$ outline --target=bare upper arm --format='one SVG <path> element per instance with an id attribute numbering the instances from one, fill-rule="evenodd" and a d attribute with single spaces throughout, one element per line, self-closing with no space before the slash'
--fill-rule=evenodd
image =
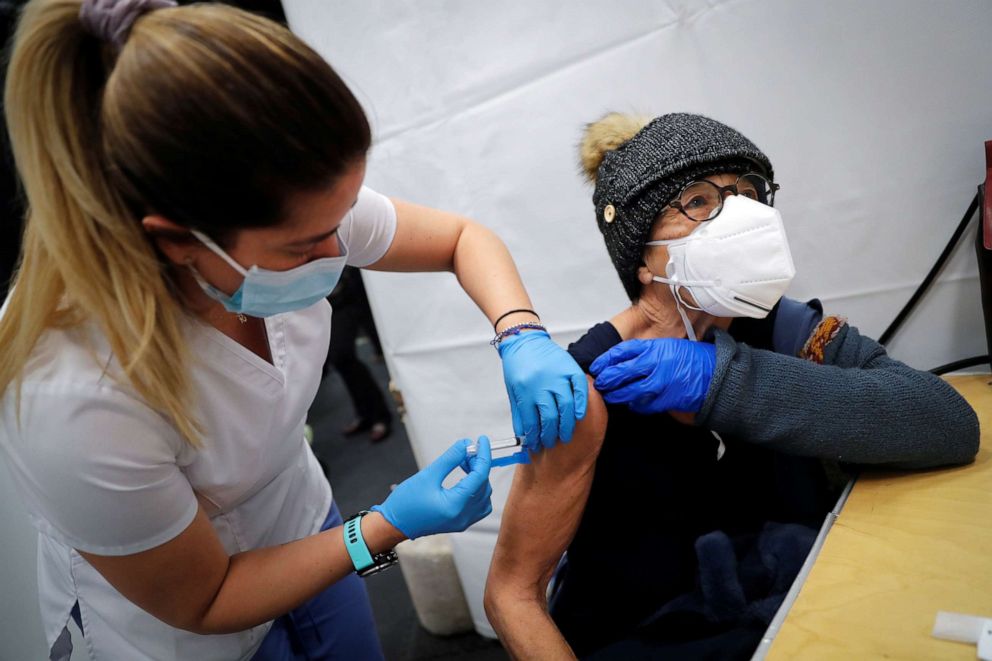
<path id="1" fill-rule="evenodd" d="M 125 556 L 108 556 L 79 552 L 97 571 L 127 599 L 161 620 L 174 627 L 195 631 L 202 617 L 207 611 L 225 578 L 229 564 L 229 558 L 201 506 L 190 525 L 175 538 L 155 548 Z"/>
<path id="2" fill-rule="evenodd" d="M 375 263 L 367 268 L 371 270 L 390 271 L 453 271 L 453 258 L 456 246 L 463 230 L 473 222 L 457 214 L 420 205 L 390 197 L 396 211 L 396 233 L 389 250 Z"/>
<path id="3" fill-rule="evenodd" d="M 558 561 L 574 535 L 582 515 L 591 485 L 596 461 L 605 433 L 607 418 L 605 404 L 590 380 L 589 399 L 586 417 L 578 423 L 573 440 L 532 456 L 530 465 L 518 466 L 503 515 L 499 536 L 486 590 L 524 591 L 540 599 Z"/>

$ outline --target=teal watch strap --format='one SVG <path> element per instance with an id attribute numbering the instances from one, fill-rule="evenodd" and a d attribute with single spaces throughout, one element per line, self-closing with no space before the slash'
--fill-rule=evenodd
<path id="1" fill-rule="evenodd" d="M 343 535 L 346 548 L 350 556 L 356 571 L 361 571 L 371 566 L 374 562 L 362 535 L 360 522 L 363 516 L 369 512 L 362 511 L 347 520 L 344 525 L 344 531 Z"/>

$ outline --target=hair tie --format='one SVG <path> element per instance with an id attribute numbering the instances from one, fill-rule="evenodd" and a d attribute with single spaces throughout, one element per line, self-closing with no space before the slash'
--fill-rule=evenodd
<path id="1" fill-rule="evenodd" d="M 147 12 L 157 9 L 178 6 L 174 0 L 83 0 L 80 9 L 79 18 L 85 30 L 103 41 L 111 43 L 118 49 L 122 48 L 136 19 Z"/>

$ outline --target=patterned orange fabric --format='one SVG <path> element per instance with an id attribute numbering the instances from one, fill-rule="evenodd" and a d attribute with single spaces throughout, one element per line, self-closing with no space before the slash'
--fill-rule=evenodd
<path id="1" fill-rule="evenodd" d="M 847 318 L 840 316 L 828 316 L 821 321 L 810 336 L 800 353 L 799 357 L 819 364 L 823 363 L 826 346 L 830 343 L 847 323 Z"/>

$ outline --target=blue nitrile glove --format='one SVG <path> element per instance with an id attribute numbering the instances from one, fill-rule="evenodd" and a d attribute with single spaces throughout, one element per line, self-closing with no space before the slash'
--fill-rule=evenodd
<path id="1" fill-rule="evenodd" d="M 625 403 L 637 414 L 652 414 L 674 411 L 697 413 L 705 401 L 716 363 L 716 349 L 712 344 L 681 339 L 664 338 L 649 340 L 629 340 L 616 345 L 596 359 L 590 366 L 590 372 L 596 377 L 594 384 L 609 404 Z"/>
<path id="2" fill-rule="evenodd" d="M 478 450 L 474 456 L 467 457 L 466 449 L 470 441 L 466 439 L 459 440 L 431 464 L 398 485 L 384 502 L 371 508 L 380 513 L 409 539 L 445 532 L 459 532 L 490 514 L 492 489 L 488 479 L 491 460 L 490 441 L 483 435 L 478 441 Z M 471 470 L 462 480 L 450 488 L 442 487 L 443 480 L 466 459 Z"/>
<path id="3" fill-rule="evenodd" d="M 585 375 L 568 352 L 555 343 L 545 331 L 532 330 L 508 337 L 499 343 L 498 350 L 503 362 L 503 371 L 510 402 L 513 426 L 516 435 L 525 437 L 524 446 L 530 451 L 552 447 L 559 438 L 565 443 L 571 440 L 577 421 L 585 417 L 588 394 L 588 384 Z"/>

